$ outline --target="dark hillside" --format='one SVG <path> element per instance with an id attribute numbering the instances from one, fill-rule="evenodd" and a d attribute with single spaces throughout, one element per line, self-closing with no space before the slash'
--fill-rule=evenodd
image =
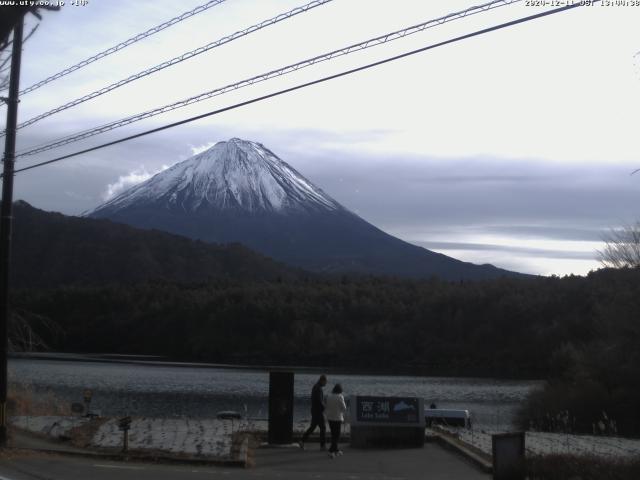
<path id="1" fill-rule="evenodd" d="M 222 245 L 209 244 L 158 231 L 141 230 L 106 220 L 72 217 L 37 209 L 19 200 L 14 206 L 12 269 L 14 286 L 18 288 L 35 287 L 52 287 L 62 285 L 101 285 L 114 283 L 128 284 L 155 279 L 161 279 L 179 282 L 200 282 L 216 278 L 227 278 L 247 280 L 274 280 L 278 278 L 294 278 L 297 274 L 291 269 L 238 244 Z"/>

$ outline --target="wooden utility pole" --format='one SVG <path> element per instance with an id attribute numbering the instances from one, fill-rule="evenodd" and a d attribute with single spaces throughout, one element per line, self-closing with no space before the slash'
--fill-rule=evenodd
<path id="1" fill-rule="evenodd" d="M 0 448 L 7 445 L 7 383 L 8 378 L 7 365 L 8 341 L 8 327 L 10 316 L 9 293 L 11 245 L 12 209 L 17 117 L 18 110 L 20 69 L 23 37 L 23 18 L 14 27 L 10 78 L 9 95 L 5 100 L 7 104 L 7 113 L 3 176 L 2 201 L 0 208 L 0 366 Z"/>

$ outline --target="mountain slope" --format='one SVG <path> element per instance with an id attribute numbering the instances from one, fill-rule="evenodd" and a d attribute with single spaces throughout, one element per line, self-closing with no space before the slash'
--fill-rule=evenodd
<path id="1" fill-rule="evenodd" d="M 105 218 L 139 227 L 164 230 L 209 242 L 239 242 L 257 251 L 289 264 L 320 272 L 350 272 L 417 277 L 438 276 L 447 279 L 480 279 L 515 274 L 489 265 L 473 265 L 410 244 L 385 233 L 348 210 L 317 187 L 261 144 L 236 138 L 218 143 L 208 150 L 180 163 L 125 192 L 89 213 L 90 217 Z"/>
<path id="2" fill-rule="evenodd" d="M 262 145 L 233 138 L 228 142 L 220 142 L 208 150 L 175 165 L 145 182 L 133 187 L 96 209 L 91 216 L 102 216 L 143 205 L 160 206 L 164 209 L 190 213 L 207 212 L 213 209 L 233 214 L 266 212 L 281 213 L 296 211 L 331 211 L 344 209 L 338 203 L 305 179 L 294 169 L 276 156 Z"/>
<path id="3" fill-rule="evenodd" d="M 274 280 L 278 278 L 295 278 L 298 274 L 287 267 L 253 252 L 238 244 L 220 246 L 196 241 L 164 232 L 142 230 L 109 221 L 74 217 L 39 210 L 22 201 L 14 203 L 13 247 L 12 252 L 12 277 L 16 287 L 49 287 L 63 285 L 129 284 L 154 279 L 161 279 L 190 283 L 222 278 L 245 280 Z"/>

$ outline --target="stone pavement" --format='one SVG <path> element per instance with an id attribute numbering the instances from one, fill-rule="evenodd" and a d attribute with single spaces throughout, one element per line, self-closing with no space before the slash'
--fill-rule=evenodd
<path id="1" fill-rule="evenodd" d="M 120 480 L 159 480 L 212 478 L 284 480 L 414 480 L 427 478 L 431 480 L 490 480 L 490 475 L 483 473 L 461 456 L 444 449 L 435 443 L 427 443 L 424 448 L 385 450 L 354 450 L 343 444 L 344 455 L 331 460 L 326 453 L 311 445 L 305 450 L 294 448 L 261 448 L 256 451 L 253 458 L 254 467 L 238 468 L 192 464 L 187 461 L 177 464 L 124 461 L 115 462 L 108 459 L 66 455 L 55 455 L 21 451 L 6 452 L 0 458 L 0 478 L 7 480 L 33 480 L 45 478 L 49 480 L 104 480 L 116 478 Z"/>
<path id="2" fill-rule="evenodd" d="M 436 443 L 428 442 L 423 448 L 403 449 L 352 449 L 347 445 L 341 445 L 344 455 L 331 460 L 325 452 L 320 450 L 317 445 L 309 444 L 305 450 L 280 448 L 260 448 L 255 453 L 255 471 L 263 473 L 265 478 L 300 479 L 347 479 L 354 480 L 363 479 L 390 480 L 394 479 L 467 480 L 488 480 L 492 476 L 483 472 L 463 456 L 443 448 Z"/>
<path id="3" fill-rule="evenodd" d="M 330 460 L 326 451 L 321 451 L 317 440 L 307 443 L 305 451 L 293 446 L 250 449 L 242 462 L 235 458 L 202 455 L 210 452 L 192 451 L 191 438 L 202 438 L 204 424 L 200 422 L 168 421 L 157 429 L 145 419 L 138 419 L 140 432 L 148 432 L 140 438 L 141 446 L 165 446 L 164 450 L 141 448 L 125 457 L 115 445 L 105 447 L 86 449 L 73 447 L 69 441 L 55 441 L 50 433 L 62 434 L 62 439 L 77 422 L 58 419 L 28 419 L 31 433 L 14 428 L 10 455 L 0 459 L 0 478 L 15 480 L 46 477 L 54 480 L 66 478 L 70 471 L 83 472 L 76 478 L 109 478 L 103 470 L 118 471 L 123 480 L 130 478 L 182 478 L 177 472 L 193 474 L 230 475 L 238 478 L 291 479 L 343 479 L 348 480 L 371 479 L 379 480 L 427 478 L 437 480 L 459 479 L 464 480 L 486 479 L 491 478 L 463 455 L 443 447 L 435 441 L 427 442 L 423 448 L 407 449 L 351 449 L 346 441 L 341 445 L 345 455 Z M 109 433 L 106 438 L 122 436 L 109 419 L 97 429 L 94 438 L 100 437 L 103 431 Z M 229 426 L 211 437 L 229 437 L 233 427 Z M 149 432 L 157 432 L 157 440 L 145 439 Z M 182 447 L 174 451 L 168 448 L 169 444 Z M 156 441 L 168 442 L 167 445 L 156 444 Z M 10 475 L 11 468 L 20 474 Z M 249 468 L 237 468 L 241 465 L 249 465 Z"/>

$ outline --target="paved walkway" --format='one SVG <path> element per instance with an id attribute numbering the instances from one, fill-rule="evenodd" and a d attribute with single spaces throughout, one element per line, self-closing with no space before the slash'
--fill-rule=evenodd
<path id="1" fill-rule="evenodd" d="M 331 460 L 326 453 L 312 444 L 306 450 L 292 449 L 262 448 L 256 451 L 255 456 L 256 472 L 263 472 L 267 478 L 334 479 L 348 479 L 352 480 L 363 479 L 389 480 L 393 479 L 468 480 L 486 480 L 492 477 L 482 472 L 463 456 L 447 450 L 435 443 L 427 443 L 423 448 L 382 450 L 366 449 L 352 449 L 345 445 L 340 446 L 344 452 L 343 456 Z"/>
<path id="2" fill-rule="evenodd" d="M 331 460 L 316 444 L 310 443 L 305 451 L 295 448 L 261 448 L 256 450 L 252 459 L 254 466 L 248 469 L 184 464 L 168 465 L 139 462 L 115 462 L 98 458 L 85 458 L 67 455 L 48 455 L 31 452 L 6 452 L 0 458 L 0 478 L 7 480 L 30 480 L 46 478 L 50 480 L 110 479 L 116 476 L 121 480 L 196 479 L 204 475 L 211 476 L 230 477 L 234 479 L 295 480 L 410 480 L 427 478 L 431 480 L 488 480 L 491 475 L 484 474 L 464 457 L 445 449 L 434 443 L 427 443 L 423 448 L 413 449 L 371 450 L 352 449 L 343 444 L 344 455 Z M 24 438 L 22 442 L 30 442 L 33 449 L 45 448 L 49 450 L 62 448 L 59 443 L 44 440 Z"/>

